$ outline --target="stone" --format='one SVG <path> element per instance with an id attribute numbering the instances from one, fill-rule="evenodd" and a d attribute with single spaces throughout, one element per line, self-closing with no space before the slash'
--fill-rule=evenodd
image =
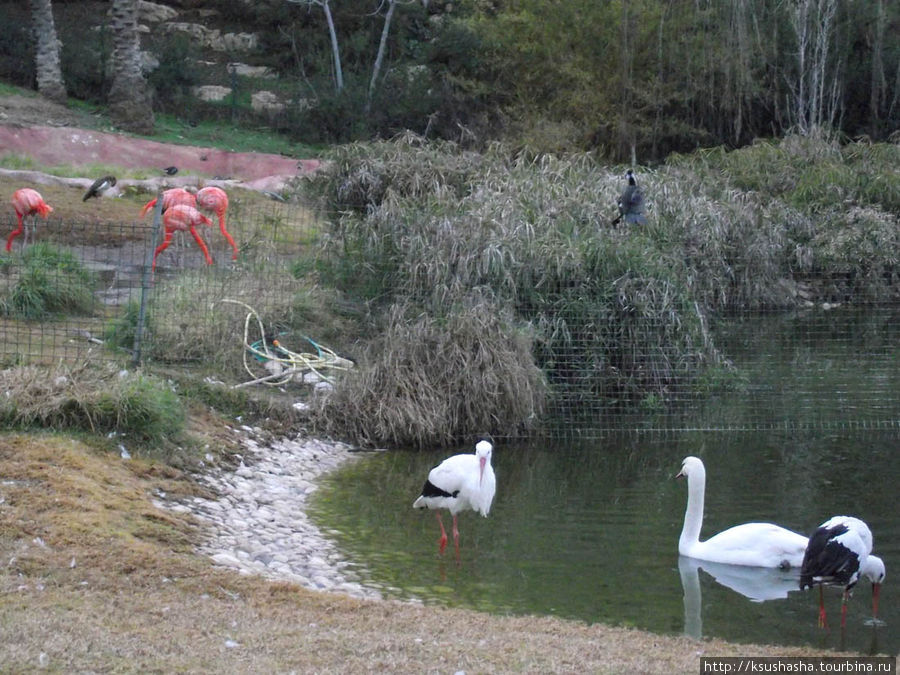
<path id="1" fill-rule="evenodd" d="M 138 10 L 139 20 L 153 23 L 157 23 L 174 20 L 178 13 L 174 8 L 164 5 L 146 1 L 147 0 L 138 0 Z"/>
<path id="2" fill-rule="evenodd" d="M 186 509 L 201 521 L 209 536 L 200 549 L 216 564 L 234 569 L 242 574 L 252 574 L 299 584 L 313 590 L 342 593 L 363 598 L 381 598 L 380 591 L 360 580 L 365 568 L 345 561 L 332 542 L 308 518 L 304 510 L 308 494 L 314 491 L 319 477 L 357 456 L 350 452 L 350 446 L 311 439 L 280 439 L 268 444 L 259 441 L 260 431 L 252 428 L 242 440 L 246 461 L 233 471 L 210 467 L 199 479 L 218 495 L 218 499 L 187 498 L 180 502 L 169 500 L 162 493 L 154 502 L 171 509 Z"/>
<path id="3" fill-rule="evenodd" d="M 233 72 L 237 75 L 247 77 L 251 77 L 267 79 L 274 79 L 278 76 L 267 67 L 263 66 L 253 66 L 242 63 L 235 62 L 227 64 L 229 72 Z"/>
<path id="4" fill-rule="evenodd" d="M 203 101 L 209 102 L 213 102 L 225 100 L 232 93 L 232 89 L 228 87 L 216 85 L 204 85 L 192 87 L 192 94 L 197 98 Z"/>
<path id="5" fill-rule="evenodd" d="M 264 90 L 255 92 L 251 96 L 251 108 L 256 112 L 280 112 L 284 110 L 285 105 L 279 101 L 277 95 L 270 91 Z"/>

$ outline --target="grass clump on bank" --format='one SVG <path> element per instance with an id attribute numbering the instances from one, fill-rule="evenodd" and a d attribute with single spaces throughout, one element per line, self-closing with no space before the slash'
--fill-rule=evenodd
<path id="1" fill-rule="evenodd" d="M 103 367 L 93 364 L 84 363 L 72 368 L 27 366 L 0 370 L 0 388 L 8 394 L 0 402 L 0 422 L 7 428 L 87 431 L 100 435 L 111 434 L 131 440 L 152 452 L 151 446 L 167 439 L 177 439 L 185 427 L 185 410 L 172 387 L 156 377 L 132 371 L 121 371 L 110 365 Z"/>

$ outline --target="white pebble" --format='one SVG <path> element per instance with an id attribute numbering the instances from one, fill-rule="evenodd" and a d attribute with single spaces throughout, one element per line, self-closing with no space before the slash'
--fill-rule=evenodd
<path id="1" fill-rule="evenodd" d="M 252 468 L 247 466 L 239 455 L 240 464 L 234 471 L 210 466 L 200 480 L 219 496 L 214 500 L 192 498 L 180 502 L 157 502 L 172 510 L 185 509 L 197 516 L 208 531 L 209 537 L 202 549 L 216 564 L 234 569 L 243 574 L 252 574 L 289 581 L 314 590 L 327 590 L 359 597 L 381 597 L 377 589 L 361 584 L 356 571 L 363 569 L 355 564 L 353 573 L 330 539 L 310 522 L 305 512 L 306 499 L 316 488 L 316 479 L 357 456 L 350 453 L 351 446 L 312 439 L 282 439 L 263 444 L 254 435 L 262 432 L 243 425 L 240 429 L 248 434 L 241 442 L 246 454 L 253 454 Z"/>

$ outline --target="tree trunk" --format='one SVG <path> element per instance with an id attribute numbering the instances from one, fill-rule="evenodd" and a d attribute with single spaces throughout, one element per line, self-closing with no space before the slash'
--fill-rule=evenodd
<path id="1" fill-rule="evenodd" d="M 114 44 L 112 58 L 113 78 L 108 97 L 110 116 L 117 125 L 126 130 L 138 133 L 152 133 L 154 128 L 154 120 L 148 86 L 144 79 L 141 66 L 140 41 L 137 25 L 137 0 L 112 0 L 110 15 Z"/>
<path id="2" fill-rule="evenodd" d="M 377 81 L 382 65 L 391 23 L 396 4 L 396 0 L 388 0 L 389 7 L 385 19 L 383 29 L 377 54 L 373 68 L 372 76 L 369 87 L 365 107 L 366 115 L 370 112 Z"/>
<path id="3" fill-rule="evenodd" d="M 66 103 L 67 94 L 63 81 L 60 63 L 60 43 L 57 37 L 52 11 L 51 0 L 30 0 L 33 28 L 36 41 L 36 63 L 37 85 L 39 93 L 49 99 L 59 103 Z"/>
<path id="4" fill-rule="evenodd" d="M 338 40 L 335 27 L 328 0 L 322 0 L 322 4 L 328 26 L 332 49 L 335 74 L 336 89 L 339 94 L 343 89 L 343 78 Z"/>

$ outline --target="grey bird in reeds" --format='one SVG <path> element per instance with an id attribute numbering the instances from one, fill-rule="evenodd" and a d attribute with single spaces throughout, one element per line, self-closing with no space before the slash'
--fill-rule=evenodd
<path id="1" fill-rule="evenodd" d="M 117 180 L 115 176 L 108 175 L 94 181 L 83 197 L 83 201 L 86 201 L 92 197 L 99 197 L 100 195 L 111 187 L 116 185 Z"/>
<path id="2" fill-rule="evenodd" d="M 646 224 L 646 219 L 643 214 L 643 192 L 640 186 L 638 186 L 633 172 L 630 168 L 626 173 L 627 184 L 620 196 L 618 202 L 619 215 L 610 223 L 615 227 L 623 218 L 627 224 L 637 224 L 642 225 Z"/>

